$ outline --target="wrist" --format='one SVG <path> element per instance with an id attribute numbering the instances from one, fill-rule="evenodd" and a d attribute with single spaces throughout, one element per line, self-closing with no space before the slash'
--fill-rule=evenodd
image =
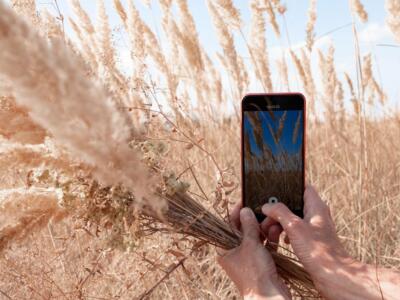
<path id="1" fill-rule="evenodd" d="M 287 287 L 281 279 L 277 276 L 274 277 L 259 283 L 256 287 L 245 289 L 242 293 L 244 300 L 261 300 L 265 299 L 272 300 L 282 300 L 291 299 L 290 293 Z"/>
<path id="2" fill-rule="evenodd" d="M 351 299 L 375 299 L 376 296 L 379 300 L 379 290 L 377 287 L 375 280 L 375 272 L 372 272 L 370 266 L 354 259 L 350 257 L 346 257 L 329 264 L 325 265 L 325 271 L 321 271 L 314 282 L 317 288 L 326 299 L 340 299 L 344 300 Z"/>

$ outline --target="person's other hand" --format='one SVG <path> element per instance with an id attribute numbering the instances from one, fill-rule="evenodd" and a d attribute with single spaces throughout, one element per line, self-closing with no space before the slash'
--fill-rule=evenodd
<path id="1" fill-rule="evenodd" d="M 218 262 L 226 272 L 227 274 L 235 284 L 245 299 L 291 299 L 288 288 L 278 276 L 274 262 L 270 254 L 263 244 L 260 238 L 260 227 L 252 210 L 248 208 L 241 208 L 239 203 L 234 209 L 230 215 L 230 222 L 237 230 L 241 230 L 243 236 L 241 245 L 234 249 L 225 252 L 219 255 Z M 276 243 L 280 234 L 275 235 Z"/>
<path id="2" fill-rule="evenodd" d="M 269 234 L 271 227 L 280 224 L 285 232 L 295 253 L 311 276 L 317 288 L 325 289 L 327 285 L 324 279 L 336 280 L 328 275 L 339 270 L 345 270 L 345 266 L 355 263 L 346 252 L 340 242 L 336 232 L 329 208 L 320 198 L 315 190 L 309 185 L 304 192 L 304 220 L 295 215 L 282 203 L 272 204 L 265 204 L 262 208 L 262 212 L 268 217 L 261 223 L 261 229 L 264 234 Z M 277 230 L 275 227 L 274 231 L 276 235 Z M 341 279 L 338 275 L 337 279 Z"/>

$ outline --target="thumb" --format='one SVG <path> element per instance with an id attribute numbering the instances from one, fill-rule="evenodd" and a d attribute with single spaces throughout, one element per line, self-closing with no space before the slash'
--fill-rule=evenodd
<path id="1" fill-rule="evenodd" d="M 243 240 L 245 241 L 249 241 L 251 240 L 259 242 L 260 240 L 259 235 L 260 237 L 259 225 L 253 211 L 249 208 L 246 207 L 241 209 L 240 214 L 240 219 L 243 236 Z"/>
<path id="2" fill-rule="evenodd" d="M 287 206 L 282 203 L 270 204 L 263 204 L 262 212 L 269 217 L 280 223 L 286 233 L 288 234 L 289 238 L 291 238 L 291 235 L 299 231 L 304 223 L 303 220 L 291 212 Z"/>

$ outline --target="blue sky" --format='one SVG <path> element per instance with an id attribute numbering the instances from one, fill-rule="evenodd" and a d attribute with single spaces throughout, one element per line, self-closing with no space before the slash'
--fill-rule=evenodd
<path id="1" fill-rule="evenodd" d="M 389 103 L 399 108 L 400 86 L 397 82 L 398 72 L 400 68 L 400 50 L 392 35 L 385 24 L 386 13 L 383 0 L 361 0 L 369 15 L 369 23 L 363 24 L 356 18 L 356 26 L 359 34 L 361 54 L 372 53 L 375 65 L 375 75 L 378 81 L 384 88 L 389 97 Z M 337 0 L 333 1 L 319 0 L 317 4 L 318 14 L 316 28 L 316 36 L 321 38 L 316 42 L 321 49 L 326 50 L 330 43 L 334 44 L 336 49 L 335 56 L 336 66 L 340 79 L 343 79 L 343 71 L 347 72 L 355 78 L 355 67 L 353 35 L 351 25 L 352 19 L 347 0 Z M 221 51 L 205 2 L 200 0 L 187 0 L 196 23 L 201 42 L 211 56 L 215 59 L 215 52 Z M 290 40 L 290 45 L 295 49 L 302 45 L 305 39 L 305 25 L 307 20 L 308 0 L 282 0 L 289 7 L 285 17 Z M 157 1 L 151 1 L 152 9 L 148 8 L 144 3 L 146 1 L 134 0 L 143 19 L 160 35 L 161 30 L 160 19 L 160 12 Z M 290 46 L 286 35 L 277 38 L 267 22 L 267 40 L 271 61 L 281 56 L 282 50 Z M 249 2 L 245 1 L 234 0 L 235 5 L 240 9 L 244 26 L 244 32 L 247 32 L 250 17 Z M 120 25 L 119 20 L 113 8 L 112 0 L 105 0 L 107 11 L 110 17 L 112 27 L 116 29 Z M 96 21 L 96 0 L 81 0 L 82 5 Z M 126 38 L 115 31 L 116 44 L 122 53 L 128 52 Z M 289 68 L 291 85 L 291 89 L 301 91 L 301 85 L 294 70 Z M 235 41 L 238 50 L 244 57 L 248 57 L 247 50 L 241 37 L 237 34 Z M 39 9 L 48 9 L 52 12 L 56 12 L 51 0 L 42 1 L 37 0 Z M 67 0 L 59 0 L 61 12 L 66 16 L 72 15 Z M 317 54 L 314 50 L 312 68 L 316 78 L 319 77 Z M 248 91 L 258 91 L 262 88 L 254 83 Z M 278 15 L 278 21 L 283 32 L 285 27 L 282 18 Z M 277 72 L 275 62 L 271 62 L 272 74 Z M 279 82 L 274 78 L 275 85 L 279 91 Z M 66 27 L 67 33 L 72 34 L 67 23 Z M 342 28 L 328 34 L 327 33 L 342 26 Z M 395 47 L 382 46 L 387 44 L 397 46 Z M 129 56 L 122 54 L 122 59 Z"/>

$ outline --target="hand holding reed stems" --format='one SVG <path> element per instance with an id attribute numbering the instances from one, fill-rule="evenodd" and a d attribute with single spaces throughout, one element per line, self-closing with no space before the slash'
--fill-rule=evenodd
<path id="1" fill-rule="evenodd" d="M 194 199 L 185 193 L 178 192 L 172 195 L 160 195 L 166 200 L 168 207 L 161 218 L 154 216 L 158 220 L 169 225 L 171 230 L 177 233 L 185 234 L 201 240 L 220 248 L 228 250 L 238 247 L 241 244 L 242 236 L 241 232 L 232 227 L 226 222 L 209 211 Z M 300 264 L 298 260 L 288 255 L 291 253 L 288 249 L 278 246 L 280 251 L 276 251 L 273 245 L 267 241 L 265 246 L 271 254 L 274 260 L 279 276 L 286 282 L 296 295 L 303 297 L 310 297 L 315 298 L 320 296 L 315 289 L 314 284 L 310 276 Z"/>

